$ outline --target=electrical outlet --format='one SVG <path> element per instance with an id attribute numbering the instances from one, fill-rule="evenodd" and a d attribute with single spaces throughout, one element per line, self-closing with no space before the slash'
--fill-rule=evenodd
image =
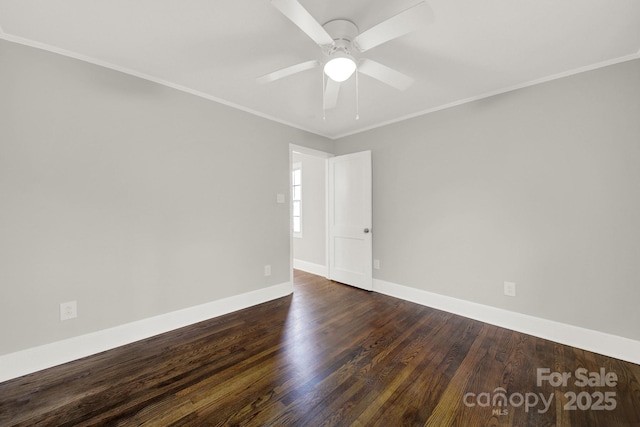
<path id="1" fill-rule="evenodd" d="M 373 268 L 376 269 L 380 269 L 380 260 L 378 259 L 374 259 L 373 262 Z"/>
<path id="2" fill-rule="evenodd" d="M 512 282 L 509 282 L 505 281 L 504 284 L 504 295 L 514 297 L 516 296 L 516 284 Z"/>
<path id="3" fill-rule="evenodd" d="M 60 319 L 61 321 L 72 319 L 77 317 L 77 301 L 69 301 L 71 302 L 60 303 Z"/>
<path id="4" fill-rule="evenodd" d="M 265 265 L 264 268 L 264 276 L 266 276 L 266 277 L 271 275 L 271 266 L 269 265 Z"/>

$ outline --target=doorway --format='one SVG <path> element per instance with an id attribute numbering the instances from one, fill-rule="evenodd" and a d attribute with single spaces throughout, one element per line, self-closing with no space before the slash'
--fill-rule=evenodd
<path id="1" fill-rule="evenodd" d="M 293 284 L 293 269 L 298 269 L 370 291 L 372 290 L 372 243 L 371 228 L 372 224 L 371 211 L 372 207 L 371 170 L 371 152 L 367 151 L 336 157 L 328 153 L 290 144 L 291 245 L 291 280 Z"/>
<path id="2" fill-rule="evenodd" d="M 333 155 L 328 153 L 290 144 L 291 210 L 291 223 L 292 227 L 291 246 L 291 267 L 328 278 L 327 212 L 327 162 Z"/>

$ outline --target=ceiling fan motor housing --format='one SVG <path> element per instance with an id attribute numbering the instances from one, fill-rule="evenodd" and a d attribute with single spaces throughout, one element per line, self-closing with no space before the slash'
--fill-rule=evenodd
<path id="1" fill-rule="evenodd" d="M 328 22 L 323 25 L 323 27 L 334 40 L 334 45 L 328 47 L 326 53 L 330 56 L 334 55 L 337 52 L 341 52 L 349 55 L 353 55 L 352 42 L 353 40 L 359 33 L 358 27 L 353 22 L 342 19 L 337 19 Z"/>

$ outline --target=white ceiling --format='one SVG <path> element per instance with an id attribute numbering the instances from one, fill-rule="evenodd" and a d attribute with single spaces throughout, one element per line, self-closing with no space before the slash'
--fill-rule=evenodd
<path id="1" fill-rule="evenodd" d="M 255 78 L 278 69 L 312 59 L 324 59 L 320 48 L 266 0 L 0 0 L 0 37 L 75 57 L 169 85 L 281 122 L 325 136 L 335 138 L 489 95 L 609 64 L 640 57 L 640 0 L 426 0 L 432 14 L 422 29 L 374 48 L 361 55 L 396 69 L 414 78 L 415 82 L 406 92 L 400 92 L 364 75 L 359 78 L 360 120 L 355 120 L 356 98 L 354 78 L 343 84 L 337 108 L 327 111 L 324 121 L 322 107 L 322 70 L 316 68 L 267 84 L 258 84 Z M 351 20 L 363 31 L 419 2 L 414 0 L 300 0 L 301 4 L 321 23 L 339 18 Z"/>

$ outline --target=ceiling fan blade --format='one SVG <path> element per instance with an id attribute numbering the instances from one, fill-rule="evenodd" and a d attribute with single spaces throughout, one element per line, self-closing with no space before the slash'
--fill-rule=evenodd
<path id="1" fill-rule="evenodd" d="M 334 42 L 332 37 L 327 32 L 303 6 L 296 0 L 271 0 L 271 3 L 313 40 L 319 45 L 332 45 Z"/>
<path id="2" fill-rule="evenodd" d="M 365 31 L 354 38 L 353 42 L 355 46 L 359 51 L 363 52 L 391 40 L 406 34 L 415 30 L 430 20 L 428 18 L 430 9 L 424 1 L 417 4 L 387 20 Z"/>
<path id="3" fill-rule="evenodd" d="M 327 110 L 332 109 L 336 107 L 340 90 L 341 83 L 337 82 L 332 79 L 328 79 L 325 87 L 324 98 L 324 109 Z"/>
<path id="4" fill-rule="evenodd" d="M 305 62 L 301 63 L 278 70 L 267 74 L 257 78 L 257 82 L 262 84 L 272 82 L 279 79 L 304 71 L 314 68 L 320 65 L 319 61 L 315 60 Z"/>
<path id="5" fill-rule="evenodd" d="M 413 84 L 414 79 L 404 74 L 377 62 L 368 59 L 364 59 L 358 68 L 358 71 L 363 74 L 367 75 L 380 81 L 401 91 L 403 91 Z"/>

